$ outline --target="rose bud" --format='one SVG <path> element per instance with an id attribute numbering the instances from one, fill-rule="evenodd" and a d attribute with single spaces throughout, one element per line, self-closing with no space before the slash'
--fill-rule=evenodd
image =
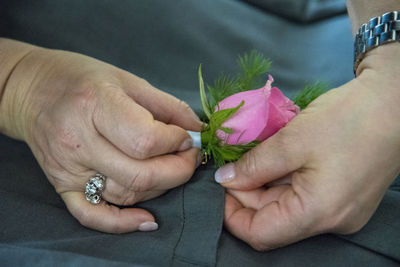
<path id="1" fill-rule="evenodd" d="M 233 133 L 231 134 L 226 133 L 221 130 L 217 130 L 217 136 L 226 144 L 246 144 L 255 140 L 262 141 L 266 139 L 274 134 L 283 127 L 295 116 L 299 113 L 300 108 L 289 99 L 276 87 L 270 87 L 274 79 L 269 74 L 269 79 L 264 87 L 258 89 L 241 92 L 228 97 L 218 103 L 216 110 L 222 110 L 236 107 L 244 100 L 244 105 L 230 118 L 222 124 L 222 127 L 232 129 Z"/>

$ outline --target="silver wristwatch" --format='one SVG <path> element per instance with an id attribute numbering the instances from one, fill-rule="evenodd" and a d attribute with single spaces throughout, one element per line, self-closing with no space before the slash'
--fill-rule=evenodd
<path id="1" fill-rule="evenodd" d="M 380 45 L 396 41 L 400 41 L 400 17 L 398 11 L 393 11 L 385 13 L 381 16 L 375 17 L 371 19 L 360 27 L 356 35 L 354 45 L 354 73 L 356 73 L 358 66 L 362 60 L 366 52 Z"/>

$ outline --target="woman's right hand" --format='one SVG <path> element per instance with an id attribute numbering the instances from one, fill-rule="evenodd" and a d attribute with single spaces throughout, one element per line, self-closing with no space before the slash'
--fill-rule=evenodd
<path id="1" fill-rule="evenodd" d="M 50 182 L 61 196 L 70 212 L 84 226 L 105 232 L 118 233 L 140 230 L 145 231 L 158 229 L 154 217 L 146 210 L 135 208 L 121 209 L 108 203 L 127 206 L 159 196 L 167 190 L 185 183 L 192 175 L 200 161 L 199 150 L 192 147 L 192 140 L 185 130 L 201 131 L 201 122 L 187 104 L 153 87 L 143 79 L 108 64 L 80 54 L 32 47 L 14 69 L 7 83 L 0 110 L 3 115 L 2 121 L 5 134 L 26 141 L 30 147 Z M 101 203 L 95 206 L 87 201 L 84 194 L 86 182 L 98 172 L 107 176 Z"/>

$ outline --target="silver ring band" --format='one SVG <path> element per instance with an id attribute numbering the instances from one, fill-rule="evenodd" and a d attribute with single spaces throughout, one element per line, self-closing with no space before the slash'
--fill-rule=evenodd
<path id="1" fill-rule="evenodd" d="M 99 204 L 101 200 L 101 196 L 103 191 L 104 191 L 105 185 L 105 181 L 107 177 L 105 175 L 98 173 L 95 174 L 97 175 L 90 177 L 90 178 L 88 182 L 86 184 L 85 194 L 86 198 L 90 203 L 95 204 Z"/>

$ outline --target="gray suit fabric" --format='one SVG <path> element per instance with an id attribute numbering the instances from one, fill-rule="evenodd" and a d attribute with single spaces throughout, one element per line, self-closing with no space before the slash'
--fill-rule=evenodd
<path id="1" fill-rule="evenodd" d="M 165 1 L 161 0 L 112 1 L 104 0 L 71 1 L 51 0 L 30 1 L 18 0 L 0 2 L 0 36 L 19 40 L 42 46 L 79 52 L 110 63 L 144 78 L 155 86 L 188 102 L 197 111 L 201 110 L 197 84 L 197 67 L 202 63 L 206 82 L 211 82 L 220 72 L 235 73 L 237 69 L 235 61 L 238 54 L 254 49 L 261 51 L 273 61 L 271 72 L 276 81 L 275 85 L 291 96 L 307 82 L 318 80 L 327 81 L 332 89 L 352 79 L 352 37 L 342 1 L 287 1 L 287 10 L 273 4 L 278 1 L 190 0 Z M 258 266 L 396 266 L 400 261 L 400 186 L 398 181 L 391 186 L 371 220 L 360 232 L 347 236 L 325 234 L 308 239 L 286 247 L 267 252 L 258 252 L 223 230 L 224 189 L 213 181 L 215 167 L 210 164 L 200 167 L 188 183 L 171 190 L 163 196 L 137 205 L 147 209 L 155 215 L 160 227 L 157 231 L 145 233 L 139 232 L 117 235 L 105 234 L 82 227 L 68 212 L 63 203 L 46 178 L 26 144 L 0 135 L 0 261 L 3 266 Z M 300 2 L 308 6 L 308 12 L 298 12 L 296 6 Z"/>

